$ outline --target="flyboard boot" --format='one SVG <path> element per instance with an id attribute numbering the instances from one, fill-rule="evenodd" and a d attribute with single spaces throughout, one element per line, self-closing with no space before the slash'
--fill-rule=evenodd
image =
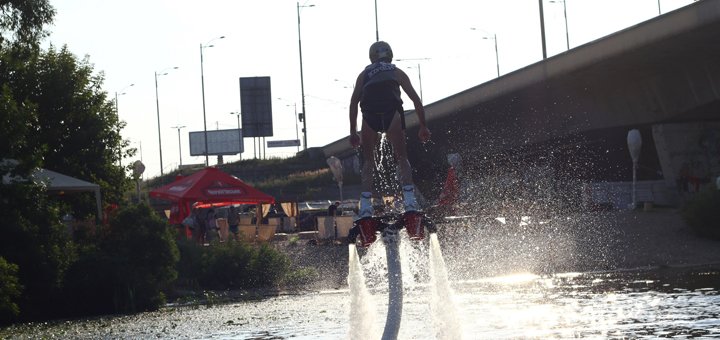
<path id="1" fill-rule="evenodd" d="M 407 185 L 403 187 L 403 196 L 405 212 L 401 215 L 389 216 L 373 216 L 371 193 L 367 192 L 362 193 L 358 218 L 355 222 L 348 235 L 348 243 L 355 244 L 359 235 L 361 247 L 369 247 L 377 238 L 377 232 L 396 234 L 400 229 L 405 228 L 411 240 L 422 240 L 425 236 L 425 228 L 432 234 L 436 229 L 432 221 L 423 214 L 419 209 L 419 205 L 415 196 L 413 185 Z"/>
<path id="2" fill-rule="evenodd" d="M 369 247 L 377 238 L 376 232 L 381 228 L 381 221 L 373 217 L 372 196 L 370 192 L 363 192 L 361 195 L 358 219 L 354 221 L 353 226 L 348 235 L 348 242 L 354 244 L 358 236 L 360 235 L 361 247 Z"/>
<path id="3" fill-rule="evenodd" d="M 403 195 L 405 211 L 400 221 L 408 234 L 409 238 L 412 240 L 422 240 L 425 236 L 425 229 L 431 233 L 436 233 L 436 228 L 431 219 L 426 216 L 423 212 L 419 210 L 419 206 L 415 194 L 415 189 L 413 185 L 405 185 L 403 188 Z"/>

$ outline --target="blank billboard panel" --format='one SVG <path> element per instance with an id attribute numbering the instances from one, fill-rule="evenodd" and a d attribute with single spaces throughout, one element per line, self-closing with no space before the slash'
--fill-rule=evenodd
<path id="1" fill-rule="evenodd" d="M 262 137 L 273 136 L 271 84 L 270 77 L 239 77 L 242 122 L 242 126 L 244 137 Z"/>
<path id="2" fill-rule="evenodd" d="M 242 129 L 227 129 L 225 130 L 208 130 L 207 135 L 208 141 L 207 146 L 209 151 L 207 155 L 233 155 L 244 152 L 244 148 L 242 140 Z M 197 131 L 193 132 L 189 132 L 190 156 L 200 156 L 205 155 L 205 146 L 204 131 Z"/>

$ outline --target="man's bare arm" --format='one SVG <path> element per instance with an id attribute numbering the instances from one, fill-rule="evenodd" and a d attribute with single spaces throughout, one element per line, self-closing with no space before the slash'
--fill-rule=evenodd
<path id="1" fill-rule="evenodd" d="M 425 114 L 424 108 L 421 99 L 416 92 L 409 79 L 406 73 L 399 69 L 396 69 L 398 81 L 403 90 L 408 96 L 412 101 L 417 115 L 419 124 L 418 137 L 423 143 L 430 140 L 431 133 L 430 132 L 426 125 Z"/>

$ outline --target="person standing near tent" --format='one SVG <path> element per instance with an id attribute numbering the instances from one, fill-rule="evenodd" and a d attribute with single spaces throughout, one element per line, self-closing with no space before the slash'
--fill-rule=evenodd
<path id="1" fill-rule="evenodd" d="M 207 225 L 206 218 L 207 214 L 203 212 L 205 209 L 194 208 L 195 214 L 195 235 L 194 233 L 195 241 L 200 245 L 204 245 L 206 238 L 207 229 Z"/>
<path id="2" fill-rule="evenodd" d="M 234 205 L 230 205 L 228 213 L 228 220 L 229 230 L 232 235 L 233 240 L 237 240 L 238 236 L 239 228 L 239 217 L 238 212 L 235 206 Z"/>
<path id="3" fill-rule="evenodd" d="M 404 112 L 400 95 L 400 87 L 412 101 L 418 118 L 419 126 L 418 137 L 423 144 L 430 139 L 431 134 L 426 125 L 424 108 L 419 97 L 406 74 L 392 63 L 393 53 L 389 44 L 383 41 L 377 41 L 370 46 L 369 55 L 371 63 L 357 77 L 349 108 L 350 128 L 349 141 L 354 148 L 362 146 L 363 165 L 361 172 L 362 191 L 360 202 L 359 218 L 371 217 L 373 213 L 372 201 L 374 158 L 374 151 L 379 133 L 385 133 L 391 144 L 397 165 L 397 169 L 403 192 L 404 206 L 406 212 L 420 210 L 415 195 L 415 189 L 412 177 L 412 169 L 407 157 Z M 358 104 L 362 112 L 362 123 L 361 136 L 357 133 Z"/>
<path id="4" fill-rule="evenodd" d="M 338 201 L 336 201 L 328 207 L 328 216 L 333 217 L 337 216 L 338 214 L 338 207 L 340 206 L 340 202 Z"/>
<path id="5" fill-rule="evenodd" d="M 216 217 L 214 209 L 210 208 L 207 213 L 206 222 L 206 233 L 205 238 L 208 243 L 210 243 L 218 234 L 217 230 L 218 230 L 216 221 Z"/>
<path id="6" fill-rule="evenodd" d="M 191 210 L 190 216 L 189 214 L 185 219 L 184 218 L 182 224 L 186 229 L 186 233 L 189 233 L 188 238 L 195 238 L 197 233 L 196 228 L 196 219 L 197 209 L 193 208 Z"/>

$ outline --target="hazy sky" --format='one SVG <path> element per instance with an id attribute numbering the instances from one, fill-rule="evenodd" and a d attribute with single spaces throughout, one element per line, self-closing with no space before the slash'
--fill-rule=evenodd
<path id="1" fill-rule="evenodd" d="M 96 71 L 105 73 L 104 88 L 112 100 L 117 96 L 120 118 L 128 123 L 122 135 L 142 150 L 142 159 L 146 166 L 146 179 L 160 174 L 156 102 L 159 106 L 164 170 L 168 172 L 176 168 L 180 160 L 177 126 L 186 126 L 181 132 L 182 164 L 203 163 L 204 157 L 189 157 L 188 131 L 203 131 L 200 59 L 200 44 L 214 44 L 203 51 L 207 130 L 237 128 L 237 118 L 229 113 L 240 111 L 239 77 L 270 76 L 272 84 L 274 136 L 266 141 L 296 139 L 296 127 L 303 128 L 295 118 L 295 105 L 301 111 L 297 2 L 288 0 L 216 0 L 194 1 L 168 0 L 50 0 L 57 12 L 48 42 L 60 47 L 65 44 L 79 57 L 88 56 Z M 407 72 L 419 93 L 421 85 L 424 103 L 429 104 L 496 77 L 496 57 L 493 36 L 497 37 L 498 57 L 501 76 L 542 60 L 538 0 L 377 0 L 379 38 L 391 44 L 396 58 L 412 60 L 394 62 Z M 368 47 L 376 39 L 375 0 L 302 0 L 300 11 L 304 78 L 309 147 L 324 146 L 349 134 L 348 105 L 354 79 L 368 63 Z M 566 0 L 570 49 L 657 16 L 660 10 L 664 13 L 691 4 L 690 0 Z M 566 51 L 565 19 L 562 0 L 544 0 L 547 53 L 549 57 Z M 297 152 L 297 147 L 267 148 L 267 156 L 288 156 Z M 246 137 L 244 158 L 253 158 L 253 139 Z M 158 77 L 157 103 L 154 72 L 169 74 Z M 238 156 L 225 156 L 226 161 L 238 160 Z M 413 105 L 406 99 L 406 109 Z"/>

